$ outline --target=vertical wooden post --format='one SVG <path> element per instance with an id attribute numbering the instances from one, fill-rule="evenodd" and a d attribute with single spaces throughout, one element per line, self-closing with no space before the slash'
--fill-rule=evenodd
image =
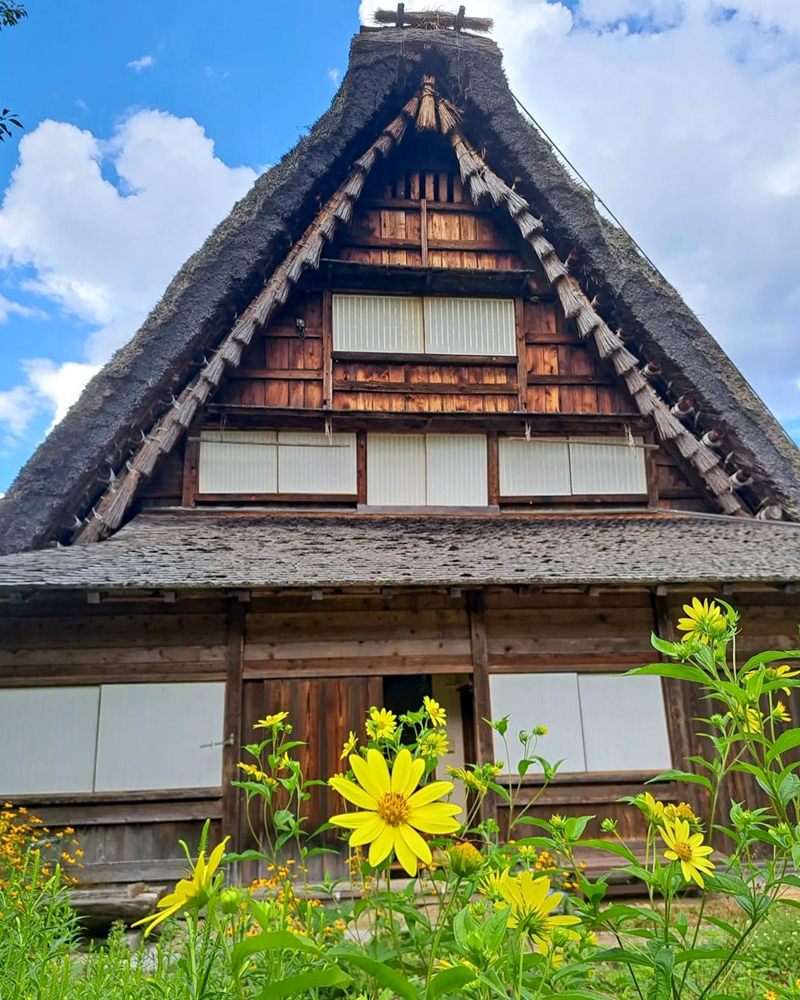
<path id="1" fill-rule="evenodd" d="M 424 196 L 420 201 L 420 224 L 421 246 L 421 252 L 422 266 L 428 266 L 428 235 L 427 231 L 428 227 L 427 214 L 427 201 Z"/>
<path id="2" fill-rule="evenodd" d="M 182 489 L 182 507 L 194 507 L 196 503 L 196 495 L 198 491 L 199 437 L 199 426 L 193 421 L 188 430 L 185 444 Z"/>
<path id="3" fill-rule="evenodd" d="M 518 410 L 527 411 L 527 365 L 524 311 L 524 303 L 522 297 L 516 297 L 514 301 L 517 362 L 518 400 Z"/>
<path id="4" fill-rule="evenodd" d="M 691 707 L 692 703 L 690 684 L 676 679 L 662 678 L 662 687 L 672 763 L 673 767 L 685 770 L 694 770 L 693 766 L 684 758 L 695 753 L 696 736 Z M 670 614 L 666 587 L 656 587 L 651 592 L 654 623 L 654 631 L 660 638 L 670 641 L 675 640 Z M 698 784 L 686 784 L 681 786 L 681 796 L 685 795 L 697 815 L 702 815 L 704 805 Z"/>
<path id="5" fill-rule="evenodd" d="M 246 604 L 235 598 L 231 598 L 228 603 L 227 624 L 227 665 L 224 712 L 223 783 L 222 810 L 222 834 L 231 836 L 234 849 L 240 847 L 241 793 L 239 789 L 231 787 L 230 782 L 236 779 L 238 773 L 236 765 L 240 757 L 242 739 L 243 681 L 243 662 Z"/>
<path id="6" fill-rule="evenodd" d="M 362 505 L 367 505 L 367 434 L 366 430 L 362 429 L 357 431 L 357 504 Z"/>
<path id="7" fill-rule="evenodd" d="M 329 288 L 323 289 L 322 314 L 323 392 L 323 409 L 333 409 L 333 374 L 332 343 L 333 339 L 332 332 L 332 294 Z"/>
<path id="8" fill-rule="evenodd" d="M 491 700 L 485 613 L 485 591 L 469 591 L 467 595 L 467 606 L 469 622 L 471 653 L 473 672 L 473 684 L 475 748 L 476 763 L 481 765 L 494 761 L 492 730 L 482 719 L 491 719 Z M 484 801 L 481 818 L 485 820 L 490 818 L 497 819 L 497 804 L 491 792 Z"/>
<path id="9" fill-rule="evenodd" d="M 657 457 L 657 451 L 655 447 L 648 447 L 645 453 L 645 466 L 647 483 L 648 499 L 648 507 L 651 509 L 658 509 L 660 505 Z M 651 432 L 644 436 L 644 443 L 648 445 L 655 445 L 655 437 Z"/>
<path id="10" fill-rule="evenodd" d="M 490 506 L 497 506 L 499 503 L 499 437 L 497 431 L 489 431 L 487 434 L 487 467 L 488 489 L 488 501 Z"/>

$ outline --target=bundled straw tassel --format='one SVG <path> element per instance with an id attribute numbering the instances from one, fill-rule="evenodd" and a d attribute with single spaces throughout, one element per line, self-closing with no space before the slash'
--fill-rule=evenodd
<path id="1" fill-rule="evenodd" d="M 373 148 L 385 158 L 388 157 L 394 148 L 395 144 L 393 137 L 387 132 L 383 132 L 376 141 Z"/>
<path id="2" fill-rule="evenodd" d="M 594 326 L 592 333 L 599 355 L 604 360 L 609 358 L 623 350 L 623 346 L 617 337 L 599 317 L 596 317 L 597 321 Z"/>
<path id="3" fill-rule="evenodd" d="M 490 171 L 484 169 L 481 174 L 491 197 L 495 205 L 499 205 L 504 202 L 507 202 L 507 193 L 509 190 L 507 186 L 497 175 Z"/>
<path id="4" fill-rule="evenodd" d="M 354 201 L 360 197 L 365 183 L 365 174 L 358 172 L 354 172 L 348 179 L 344 187 L 344 192 L 346 196 Z"/>
<path id="5" fill-rule="evenodd" d="M 461 179 L 463 183 L 467 183 L 471 176 L 479 172 L 480 166 L 472 151 L 458 134 L 453 133 L 452 143 L 459 166 Z"/>
<path id="6" fill-rule="evenodd" d="M 576 318 L 576 323 L 579 334 L 584 339 L 590 336 L 593 332 L 595 328 L 602 324 L 602 321 L 594 311 L 588 304 L 588 302 L 584 302 L 582 307 Z"/>
<path id="7" fill-rule="evenodd" d="M 355 169 L 365 174 L 370 172 L 374 165 L 377 157 L 376 151 L 372 147 L 360 157 L 354 161 L 354 165 Z"/>
<path id="8" fill-rule="evenodd" d="M 614 352 L 611 358 L 612 363 L 617 373 L 624 376 L 625 373 L 634 369 L 638 369 L 638 360 L 628 349 L 621 345 L 621 341 L 617 337 L 617 341 L 620 345 L 619 349 Z"/>
<path id="9" fill-rule="evenodd" d="M 240 363 L 243 349 L 241 342 L 232 338 L 220 349 L 220 355 L 224 360 L 226 364 L 233 367 L 237 367 Z"/>
<path id="10" fill-rule="evenodd" d="M 216 387 L 221 381 L 224 374 L 225 366 L 225 361 L 218 352 L 214 358 L 201 373 L 201 379 Z"/>
<path id="11" fill-rule="evenodd" d="M 437 129 L 436 104 L 434 96 L 434 90 L 435 78 L 431 76 L 423 76 L 422 91 L 416 123 L 418 131 L 432 131 Z"/>
<path id="12" fill-rule="evenodd" d="M 391 136 L 396 143 L 400 143 L 404 136 L 407 125 L 407 119 L 402 113 L 390 123 L 383 131 L 387 134 Z"/>
<path id="13" fill-rule="evenodd" d="M 651 415 L 658 405 L 658 400 L 648 386 L 644 389 L 639 391 L 634 394 L 634 400 L 639 410 L 643 415 L 647 416 Z"/>
<path id="14" fill-rule="evenodd" d="M 548 255 L 555 253 L 553 245 L 546 237 L 542 235 L 540 230 L 530 237 L 528 241 L 541 262 Z"/>
<path id="15" fill-rule="evenodd" d="M 481 173 L 475 173 L 469 177 L 470 194 L 474 203 L 477 204 L 486 197 L 492 195 L 489 188 Z"/>
<path id="16" fill-rule="evenodd" d="M 175 412 L 175 419 L 184 429 L 189 427 L 200 405 L 200 401 L 195 394 L 191 394 L 187 398 Z"/>
<path id="17" fill-rule="evenodd" d="M 333 216 L 339 221 L 346 225 L 351 221 L 355 204 L 349 195 L 340 201 L 333 211 Z"/>
<path id="18" fill-rule="evenodd" d="M 526 211 L 514 218 L 524 239 L 529 240 L 535 233 L 539 233 L 543 231 L 543 225 L 541 221 L 530 213 Z"/>
<path id="19" fill-rule="evenodd" d="M 461 111 L 446 99 L 440 98 L 437 105 L 441 132 L 446 135 L 456 128 L 460 120 L 461 116 Z"/>
<path id="20" fill-rule="evenodd" d="M 542 259 L 541 263 L 548 281 L 554 285 L 561 280 L 569 275 L 566 267 L 554 251 Z"/>
<path id="21" fill-rule="evenodd" d="M 680 453 L 684 458 L 691 459 L 700 451 L 703 446 L 700 443 L 693 435 L 687 432 L 676 439 L 675 443 Z"/>
<path id="22" fill-rule="evenodd" d="M 526 199 L 525 199 L 506 185 L 505 201 L 510 213 L 516 221 L 522 213 L 530 211 L 530 206 Z"/>
<path id="23" fill-rule="evenodd" d="M 574 278 L 568 275 L 563 280 L 559 281 L 556 287 L 556 291 L 565 314 L 568 319 L 573 320 L 579 315 L 584 305 L 584 297 Z"/>
<path id="24" fill-rule="evenodd" d="M 638 368 L 634 367 L 622 373 L 624 380 L 629 391 L 634 394 L 644 388 L 647 384 L 641 372 Z"/>
<path id="25" fill-rule="evenodd" d="M 732 515 L 746 516 L 745 510 L 733 493 L 727 494 L 717 494 L 716 499 L 725 514 Z"/>
<path id="26" fill-rule="evenodd" d="M 718 465 L 708 470 L 704 473 L 704 479 L 715 494 L 719 495 L 723 495 L 731 492 L 731 485 L 728 475 Z"/>
<path id="27" fill-rule="evenodd" d="M 693 464 L 698 471 L 704 475 L 717 465 L 719 465 L 721 460 L 719 455 L 705 445 L 701 445 L 697 453 L 691 456 Z"/>
<path id="28" fill-rule="evenodd" d="M 662 439 L 667 440 L 672 440 L 688 432 L 676 418 L 670 414 L 669 409 L 659 399 L 659 403 L 654 410 L 652 415 L 658 432 Z"/>
<path id="29" fill-rule="evenodd" d="M 410 99 L 402 109 L 402 113 L 409 118 L 412 119 L 416 116 L 420 101 L 419 95 L 417 94 Z"/>

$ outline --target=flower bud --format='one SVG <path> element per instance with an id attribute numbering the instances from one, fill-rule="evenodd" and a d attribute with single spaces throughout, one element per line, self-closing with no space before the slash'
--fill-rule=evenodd
<path id="1" fill-rule="evenodd" d="M 240 890 L 234 887 L 229 887 L 222 891 L 220 895 L 220 903 L 223 914 L 231 915 L 237 912 L 240 908 L 242 900 L 242 894 Z"/>
<path id="2" fill-rule="evenodd" d="M 467 842 L 455 844 L 449 848 L 448 855 L 451 869 L 456 876 L 470 878 L 474 876 L 483 865 L 484 857 L 472 844 Z"/>

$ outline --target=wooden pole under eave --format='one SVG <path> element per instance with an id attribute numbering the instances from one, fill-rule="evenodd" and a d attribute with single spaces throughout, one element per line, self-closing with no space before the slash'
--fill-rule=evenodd
<path id="1" fill-rule="evenodd" d="M 467 595 L 467 607 L 469 623 L 471 654 L 473 673 L 474 739 L 477 763 L 481 765 L 493 762 L 494 754 L 492 731 L 484 719 L 492 719 L 489 673 L 488 648 L 486 629 L 485 606 L 485 591 L 470 591 Z M 481 820 L 497 819 L 497 805 L 493 793 L 489 793 L 484 801 L 481 813 Z"/>
<path id="2" fill-rule="evenodd" d="M 246 605 L 235 596 L 229 600 L 227 616 L 227 663 L 224 714 L 224 735 L 222 781 L 223 788 L 222 801 L 222 836 L 231 835 L 232 850 L 241 849 L 242 794 L 240 789 L 231 786 L 231 781 L 236 780 L 238 775 L 237 762 L 241 759 L 243 692 L 243 663 Z"/>

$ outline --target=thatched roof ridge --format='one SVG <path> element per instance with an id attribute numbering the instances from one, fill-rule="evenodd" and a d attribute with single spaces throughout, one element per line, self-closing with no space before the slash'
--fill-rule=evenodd
<path id="1" fill-rule="evenodd" d="M 599 585 L 710 584 L 738 582 L 795 583 L 800 565 L 800 525 L 792 522 L 765 522 L 752 519 L 686 514 L 605 514 L 393 516 L 381 515 L 289 514 L 243 511 L 237 513 L 197 512 L 141 514 L 103 543 L 10 555 L 0 559 L 0 591 L 23 594 L 39 590 L 196 590 L 375 586 Z"/>
<path id="2" fill-rule="evenodd" d="M 575 245 L 596 282 L 606 283 L 627 324 L 645 338 L 651 354 L 690 382 L 704 410 L 715 412 L 715 424 L 726 430 L 749 467 L 771 483 L 787 509 L 800 509 L 800 453 L 679 295 L 639 255 L 629 237 L 599 216 L 588 193 L 571 179 L 542 138 L 518 112 L 503 72 L 499 50 L 491 40 L 442 31 L 371 29 L 354 38 L 348 72 L 330 110 L 277 166 L 265 174 L 178 274 L 139 332 L 90 383 L 79 401 L 35 453 L 0 504 L 0 552 L 19 551 L 49 542 L 68 522 L 73 512 L 95 502 L 109 458 L 169 399 L 175 372 L 185 377 L 191 358 L 219 341 L 302 230 L 322 198 L 330 195 L 348 168 L 419 83 L 422 71 L 435 73 L 438 85 L 470 115 L 470 127 L 488 142 L 487 158 L 496 170 L 522 179 L 520 189 L 546 211 L 548 226 L 567 253 Z"/>

